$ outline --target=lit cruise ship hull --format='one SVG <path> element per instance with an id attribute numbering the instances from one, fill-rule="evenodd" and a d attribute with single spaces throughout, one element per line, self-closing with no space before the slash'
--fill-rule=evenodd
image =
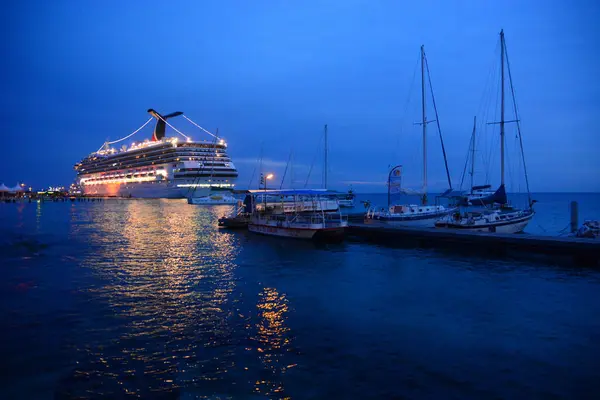
<path id="1" fill-rule="evenodd" d="M 183 188 L 178 186 L 178 182 L 158 182 L 154 183 L 142 182 L 137 183 L 111 184 L 93 185 L 95 186 L 86 185 L 82 185 L 84 195 L 89 196 L 114 197 L 149 198 L 172 198 L 203 197 L 210 195 L 210 190 L 206 188 L 198 189 L 194 191 L 189 188 Z"/>
<path id="2" fill-rule="evenodd" d="M 224 142 L 180 142 L 176 139 L 164 138 L 158 141 L 147 141 L 120 151 L 112 149 L 102 150 L 87 157 L 74 167 L 78 174 L 77 180 L 85 195 L 96 196 L 143 198 L 184 198 L 208 196 L 216 191 L 233 190 L 238 174 L 236 168 L 226 153 L 226 146 Z"/>

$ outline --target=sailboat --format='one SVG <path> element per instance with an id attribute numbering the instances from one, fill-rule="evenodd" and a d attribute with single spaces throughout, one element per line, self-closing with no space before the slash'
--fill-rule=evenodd
<path id="1" fill-rule="evenodd" d="M 328 130 L 327 123 L 324 127 L 324 157 L 323 170 L 322 183 L 323 189 L 336 194 L 336 195 L 340 208 L 354 208 L 355 195 L 351 186 L 347 193 L 339 193 L 332 191 L 328 190 Z"/>
<path id="2" fill-rule="evenodd" d="M 476 117 L 474 117 L 474 122 L 469 149 L 471 153 L 470 158 L 471 163 L 470 166 L 470 192 L 466 193 L 457 199 L 460 206 L 483 206 L 496 204 L 504 204 L 507 200 L 506 193 L 503 185 L 496 190 L 492 189 L 492 186 L 488 184 L 480 185 L 474 185 L 475 165 L 476 133 Z"/>
<path id="3" fill-rule="evenodd" d="M 427 205 L 427 124 L 436 121 L 441 140 L 439 120 L 437 116 L 437 109 L 432 89 L 433 104 L 436 116 L 436 120 L 427 120 L 426 109 L 426 88 L 425 71 L 427 68 L 427 77 L 431 87 L 431 82 L 429 74 L 429 69 L 425 53 L 424 46 L 421 46 L 421 84 L 422 120 L 420 125 L 422 125 L 423 153 L 423 185 L 421 193 L 401 188 L 402 166 L 399 165 L 391 169 L 388 175 L 388 201 L 387 208 L 369 209 L 366 215 L 366 220 L 373 220 L 398 225 L 420 227 L 433 227 L 436 221 L 450 213 L 455 212 L 456 208 L 447 208 L 442 205 Z M 421 194 L 421 204 L 391 204 L 391 196 L 392 192 L 396 193 Z M 449 187 L 447 192 L 451 191 L 452 187 L 444 148 L 442 140 L 442 147 Z"/>
<path id="4" fill-rule="evenodd" d="M 492 204 L 492 208 L 460 214 L 459 212 L 447 216 L 434 224 L 437 227 L 486 232 L 515 233 L 522 232 L 534 215 L 533 204 L 529 190 L 528 180 L 523 150 L 519 119 L 517 113 L 512 77 L 506 49 L 503 29 L 500 35 L 501 91 L 501 105 L 500 121 L 492 124 L 498 123 L 500 127 L 501 184 L 497 191 L 491 196 L 483 196 L 478 202 Z M 508 205 L 505 186 L 505 126 L 506 122 L 516 122 L 519 138 L 529 201 L 528 209 L 516 209 Z M 513 101 L 513 106 L 515 114 L 515 121 L 505 121 L 505 64 L 508 71 L 508 78 Z"/>

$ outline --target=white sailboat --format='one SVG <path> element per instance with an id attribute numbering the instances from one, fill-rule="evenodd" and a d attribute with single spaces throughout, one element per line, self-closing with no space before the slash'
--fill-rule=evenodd
<path id="1" fill-rule="evenodd" d="M 476 117 L 474 117 L 474 122 L 470 145 L 470 169 L 469 173 L 470 177 L 470 191 L 458 197 L 458 201 L 461 206 L 478 206 L 493 205 L 496 201 L 504 199 L 506 197 L 500 189 L 494 190 L 491 185 L 487 184 L 481 185 L 474 185 L 475 165 L 476 133 Z M 461 189 L 465 175 L 464 172 L 461 181 Z M 465 173 L 466 171 L 466 164 L 465 166 Z"/>
<path id="2" fill-rule="evenodd" d="M 475 231 L 506 233 L 515 233 L 523 231 L 535 213 L 532 207 L 534 202 L 531 198 L 529 188 L 522 143 L 522 139 L 514 94 L 513 84 L 506 49 L 503 29 L 500 33 L 501 50 L 500 54 L 501 72 L 501 97 L 500 129 L 501 185 L 491 198 L 492 206 L 481 211 L 460 213 L 454 213 L 443 218 L 436 222 L 436 227 Z M 505 126 L 506 122 L 516 122 L 520 144 L 529 201 L 529 207 L 525 209 L 517 209 L 509 206 L 505 188 Z M 515 115 L 515 121 L 505 121 L 505 63 L 507 68 Z"/>
<path id="3" fill-rule="evenodd" d="M 429 69 L 425 53 L 424 46 L 421 46 L 421 82 L 422 120 L 420 124 L 422 125 L 423 155 L 423 185 L 421 193 L 405 190 L 400 187 L 402 166 L 398 165 L 391 170 L 388 176 L 388 201 L 387 208 L 371 208 L 367 211 L 366 219 L 376 221 L 392 224 L 405 226 L 424 227 L 433 227 L 437 220 L 456 210 L 455 208 L 447 208 L 442 205 L 427 205 L 427 123 L 436 122 L 441 139 L 441 134 L 437 109 L 432 89 L 432 96 L 433 104 L 436 116 L 436 120 L 427 120 L 426 109 L 426 87 L 425 72 L 426 68 L 430 84 Z M 421 195 L 421 204 L 391 204 L 391 192 L 400 192 L 413 194 L 417 193 Z M 442 147 L 450 191 L 452 187 L 444 148 L 442 140 Z"/>

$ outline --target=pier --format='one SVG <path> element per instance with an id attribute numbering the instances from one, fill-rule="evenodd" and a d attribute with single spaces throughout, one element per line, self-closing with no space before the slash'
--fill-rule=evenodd
<path id="1" fill-rule="evenodd" d="M 410 245 L 417 247 L 451 247 L 455 249 L 468 249 L 478 252 L 483 252 L 495 254 L 503 254 L 509 252 L 516 254 L 523 253 L 553 256 L 567 256 L 577 263 L 592 264 L 597 265 L 600 260 L 600 241 L 593 239 L 580 238 L 564 236 L 560 237 L 544 236 L 525 234 L 508 234 L 473 232 L 439 228 L 421 228 L 397 227 L 375 222 L 370 223 L 358 222 L 351 222 L 347 230 L 347 236 L 374 242 Z"/>

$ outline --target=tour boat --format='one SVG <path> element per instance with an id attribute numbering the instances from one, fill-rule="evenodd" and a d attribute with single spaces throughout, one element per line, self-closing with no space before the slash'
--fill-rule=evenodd
<path id="1" fill-rule="evenodd" d="M 249 191 L 251 204 L 249 208 L 252 210 L 248 227 L 249 231 L 267 235 L 305 239 L 341 239 L 348 224 L 347 217 L 342 215 L 336 197 L 321 190 L 303 189 L 305 190 L 255 190 Z"/>

